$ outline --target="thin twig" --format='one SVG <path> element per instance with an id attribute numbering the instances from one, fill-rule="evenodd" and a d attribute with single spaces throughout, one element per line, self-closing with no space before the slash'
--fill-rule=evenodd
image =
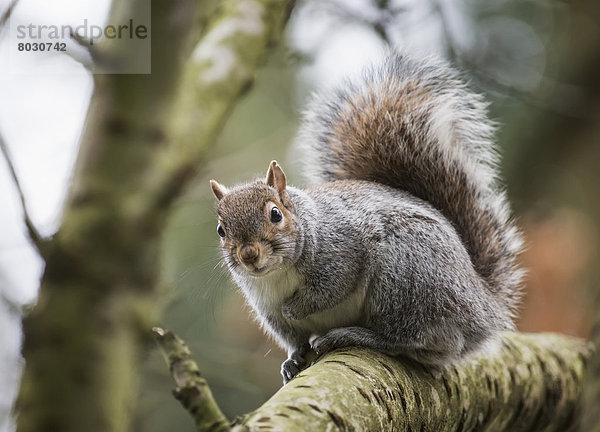
<path id="1" fill-rule="evenodd" d="M 156 326 L 153 330 L 154 336 L 168 364 L 173 378 L 177 386 L 173 392 L 174 396 L 193 417 L 198 431 L 226 432 L 231 430 L 229 422 L 218 406 L 206 381 L 200 374 L 199 368 L 191 356 L 191 352 L 185 343 L 173 333 Z"/>
<path id="2" fill-rule="evenodd" d="M 9 150 L 2 136 L 0 134 L 0 149 L 4 157 L 9 170 L 20 198 L 24 217 L 24 221 L 27 228 L 29 237 L 36 247 L 39 253 L 43 255 L 42 252 L 46 241 L 38 232 L 29 215 L 26 204 L 24 193 L 16 173 Z"/>
<path id="3" fill-rule="evenodd" d="M 27 228 L 29 237 L 36 247 L 41 255 L 45 241 L 41 235 L 40 235 L 32 221 L 27 210 L 24 194 L 16 173 L 10 154 L 9 150 L 3 137 L 0 134 L 0 149 L 5 159 L 11 175 L 15 184 L 21 203 L 23 211 L 25 224 Z M 2 34 L 11 15 L 20 0 L 12 0 L 8 6 L 0 16 L 0 35 Z"/>
<path id="4" fill-rule="evenodd" d="M 336 0 L 323 0 L 314 6 L 316 11 L 322 8 L 332 16 L 345 23 L 357 24 L 372 30 L 385 42 L 388 47 L 393 46 L 393 41 L 389 29 L 397 15 L 406 12 L 406 8 L 400 6 L 392 7 L 388 0 L 377 0 L 373 6 L 376 10 L 376 16 L 368 17 L 358 11 L 354 11 Z"/>
<path id="5" fill-rule="evenodd" d="M 1 34 L 6 24 L 17 4 L 19 0 L 12 0 L 12 1 L 7 8 L 2 14 L 0 17 L 0 34 Z"/>

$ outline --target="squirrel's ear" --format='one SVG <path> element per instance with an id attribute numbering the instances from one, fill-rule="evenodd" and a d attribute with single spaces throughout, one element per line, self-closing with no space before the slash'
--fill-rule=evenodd
<path id="1" fill-rule="evenodd" d="M 218 182 L 214 180 L 210 180 L 210 185 L 212 189 L 214 196 L 218 199 L 216 200 L 221 200 L 226 193 L 227 195 L 227 188 L 218 183 Z"/>
<path id="2" fill-rule="evenodd" d="M 267 172 L 266 179 L 266 184 L 276 189 L 280 195 L 285 191 L 286 185 L 286 178 L 285 174 L 281 168 L 274 159 L 270 164 Z"/>

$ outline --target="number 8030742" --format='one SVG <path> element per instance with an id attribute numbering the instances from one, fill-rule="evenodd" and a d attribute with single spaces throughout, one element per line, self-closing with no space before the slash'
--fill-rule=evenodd
<path id="1" fill-rule="evenodd" d="M 66 52 L 66 43 L 62 42 L 57 42 L 53 43 L 49 42 L 21 42 L 17 44 L 17 51 L 27 51 L 38 52 L 53 51 Z"/>

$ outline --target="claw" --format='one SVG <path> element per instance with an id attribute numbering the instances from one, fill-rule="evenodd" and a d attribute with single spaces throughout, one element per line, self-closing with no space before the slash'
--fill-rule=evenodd
<path id="1" fill-rule="evenodd" d="M 299 373 L 305 365 L 304 359 L 301 358 L 297 359 L 292 358 L 288 358 L 282 363 L 281 370 L 281 374 L 283 378 L 283 384 L 285 385 Z"/>
<path id="2" fill-rule="evenodd" d="M 323 336 L 317 338 L 312 341 L 311 346 L 312 350 L 318 355 L 320 355 L 329 350 L 328 343 L 327 339 Z"/>
<path id="3" fill-rule="evenodd" d="M 283 378 L 283 384 L 286 384 L 299 373 L 300 369 L 294 360 L 289 358 L 283 362 L 281 368 L 281 374 Z"/>

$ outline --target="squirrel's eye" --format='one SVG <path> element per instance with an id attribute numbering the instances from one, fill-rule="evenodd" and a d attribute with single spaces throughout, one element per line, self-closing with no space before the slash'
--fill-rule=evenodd
<path id="1" fill-rule="evenodd" d="M 225 237 L 225 232 L 223 228 L 220 223 L 217 226 L 217 232 L 220 237 L 223 238 Z"/>
<path id="2" fill-rule="evenodd" d="M 277 207 L 273 207 L 271 210 L 270 214 L 270 218 L 271 222 L 276 223 L 280 222 L 282 220 L 283 216 L 281 212 Z"/>

